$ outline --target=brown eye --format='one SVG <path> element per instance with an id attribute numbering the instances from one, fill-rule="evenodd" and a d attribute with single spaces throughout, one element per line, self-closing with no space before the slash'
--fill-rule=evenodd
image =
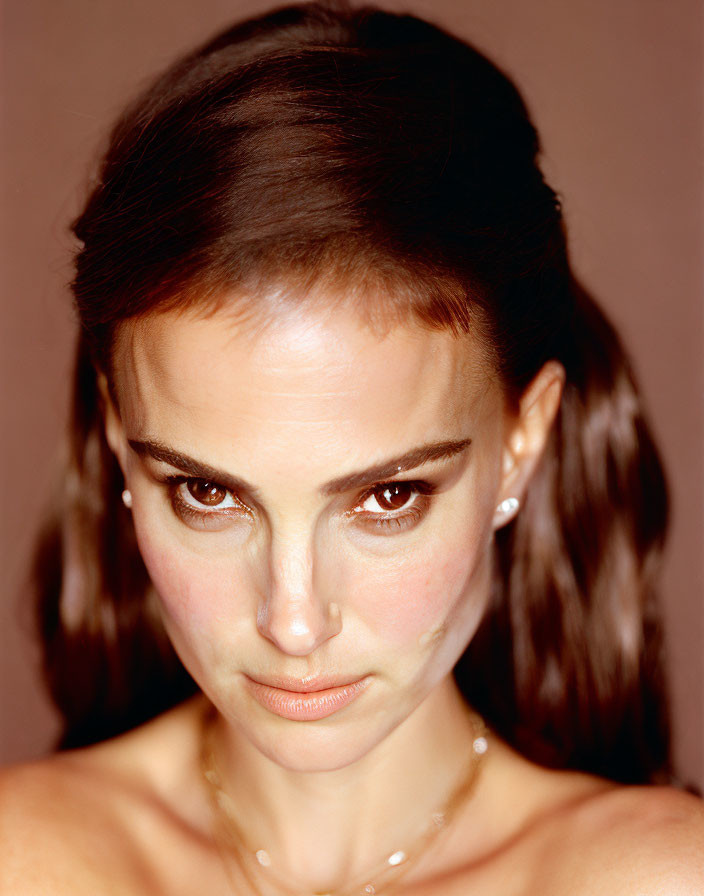
<path id="1" fill-rule="evenodd" d="M 215 506 L 219 505 L 224 501 L 228 494 L 225 489 L 213 483 L 202 480 L 188 480 L 187 485 L 188 490 L 193 498 L 201 504 L 208 506 Z"/>
<path id="2" fill-rule="evenodd" d="M 254 520 L 253 514 L 249 507 L 228 489 L 210 480 L 180 477 L 176 476 L 168 482 L 168 494 L 173 512 L 185 524 L 193 529 L 205 531 L 225 530 L 239 522 Z"/>
<path id="3" fill-rule="evenodd" d="M 399 482 L 382 486 L 373 492 L 374 497 L 381 510 L 386 511 L 398 510 L 402 508 L 406 505 L 417 490 L 411 482 Z"/>
<path id="4" fill-rule="evenodd" d="M 432 495 L 436 488 L 433 484 L 423 481 L 399 481 L 379 485 L 367 491 L 359 503 L 348 515 L 355 517 L 359 525 L 366 528 L 374 534 L 395 534 L 413 528 L 424 518 L 430 507 Z"/>

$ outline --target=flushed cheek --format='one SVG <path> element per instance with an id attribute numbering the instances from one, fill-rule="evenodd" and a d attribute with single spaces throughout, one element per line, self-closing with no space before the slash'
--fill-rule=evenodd
<path id="1" fill-rule="evenodd" d="M 174 550 L 172 545 L 166 545 L 138 530 L 138 539 L 142 556 L 158 595 L 165 626 L 180 653 L 189 644 L 189 652 L 198 653 L 205 649 L 211 650 L 215 643 L 213 636 L 225 632 L 234 634 L 239 624 L 244 622 L 244 613 L 233 616 L 233 595 L 245 596 L 244 584 L 235 580 L 233 569 L 225 570 L 222 565 L 209 562 L 204 557 L 181 550 Z"/>
<path id="2" fill-rule="evenodd" d="M 396 564 L 393 568 L 369 570 L 353 587 L 349 581 L 346 591 L 346 599 L 364 619 L 367 626 L 381 636 L 390 647 L 405 645 L 414 641 L 424 646 L 440 639 L 448 626 L 452 625 L 458 617 L 476 608 L 476 615 L 480 616 L 486 602 L 486 577 L 483 573 L 484 564 L 465 549 L 443 554 L 437 553 Z"/>

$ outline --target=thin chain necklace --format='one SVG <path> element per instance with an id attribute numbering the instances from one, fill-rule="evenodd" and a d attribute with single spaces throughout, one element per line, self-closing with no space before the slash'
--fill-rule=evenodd
<path id="1" fill-rule="evenodd" d="M 232 886 L 231 862 L 235 862 L 254 893 L 262 894 L 262 884 L 270 892 L 274 890 L 287 896 L 377 896 L 390 894 L 428 849 L 442 831 L 446 830 L 461 805 L 466 801 L 473 790 L 479 775 L 482 759 L 488 748 L 487 731 L 482 720 L 473 715 L 472 719 L 474 731 L 471 760 L 468 768 L 442 807 L 432 814 L 423 831 L 409 849 L 397 849 L 373 870 L 351 884 L 320 894 L 302 893 L 300 889 L 296 889 L 273 869 L 269 853 L 264 848 L 254 849 L 247 843 L 247 838 L 236 818 L 236 803 L 223 788 L 215 753 L 214 735 L 217 712 L 211 704 L 202 715 L 200 762 L 201 772 L 209 794 L 215 820 L 215 840 Z"/>

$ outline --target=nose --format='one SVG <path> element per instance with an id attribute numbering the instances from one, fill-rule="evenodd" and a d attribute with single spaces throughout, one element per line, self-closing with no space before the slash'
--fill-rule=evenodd
<path id="1" fill-rule="evenodd" d="M 305 656 L 316 650 L 320 645 L 340 632 L 342 625 L 341 616 L 338 604 L 329 600 L 321 593 L 312 546 L 299 539 L 290 538 L 284 541 L 280 539 L 272 542 L 269 563 L 268 589 L 257 609 L 257 630 L 283 653 L 295 656 Z"/>

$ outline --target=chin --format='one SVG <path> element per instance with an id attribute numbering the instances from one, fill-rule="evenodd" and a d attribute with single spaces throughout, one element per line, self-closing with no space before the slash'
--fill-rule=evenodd
<path id="1" fill-rule="evenodd" d="M 271 727 L 263 725 L 255 729 L 251 724 L 245 727 L 238 726 L 241 732 L 259 752 L 281 767 L 294 772 L 314 772 L 335 771 L 349 766 L 360 760 L 383 740 L 394 726 L 392 722 L 381 728 L 375 729 L 367 720 L 350 718 L 347 724 L 340 724 L 341 719 L 332 724 L 328 721 L 304 722 L 275 719 Z"/>

